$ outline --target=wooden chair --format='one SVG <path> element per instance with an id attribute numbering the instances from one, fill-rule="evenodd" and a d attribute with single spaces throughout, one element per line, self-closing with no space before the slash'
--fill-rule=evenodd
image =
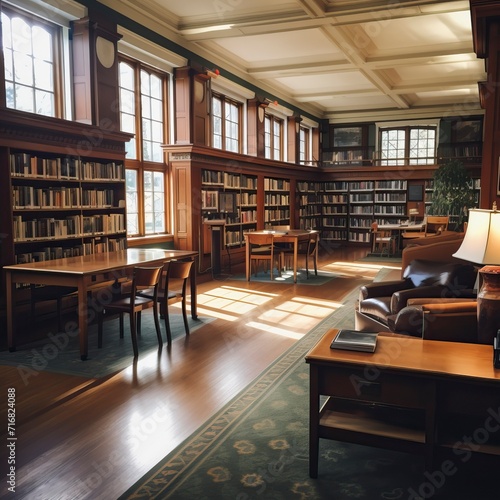
<path id="1" fill-rule="evenodd" d="M 297 254 L 298 258 L 304 257 L 305 261 L 306 276 L 309 277 L 309 263 L 311 259 L 313 264 L 315 274 L 317 277 L 317 259 L 319 243 L 319 232 L 314 231 L 310 233 L 309 238 L 303 245 L 299 245 Z M 293 244 L 292 247 L 285 250 L 281 250 L 282 254 L 283 264 L 288 259 L 293 258 L 294 249 L 293 251 Z"/>
<path id="2" fill-rule="evenodd" d="M 161 333 L 158 316 L 158 290 L 163 266 L 157 267 L 135 267 L 130 295 L 126 297 L 121 297 L 104 306 L 98 315 L 98 348 L 102 347 L 103 319 L 103 313 L 108 314 L 119 313 L 120 317 L 120 338 L 123 338 L 123 314 L 126 313 L 130 315 L 130 326 L 134 357 L 138 357 L 137 335 L 140 331 L 141 315 L 142 310 L 153 307 L 153 315 L 159 346 L 161 349 L 162 345 Z M 144 297 L 139 295 L 142 290 L 152 290 L 152 297 Z"/>
<path id="3" fill-rule="evenodd" d="M 248 282 L 250 279 L 252 268 L 252 261 L 257 263 L 255 275 L 257 274 L 258 268 L 258 263 L 263 262 L 269 263 L 271 281 L 273 278 L 273 272 L 275 261 L 277 264 L 278 272 L 280 272 L 281 266 L 281 255 L 278 249 L 275 248 L 273 234 L 247 233 L 247 243 L 249 246 L 249 262 L 247 262 L 248 270 Z"/>
<path id="4" fill-rule="evenodd" d="M 188 279 L 190 278 L 193 261 L 170 261 L 165 264 L 163 268 L 160 287 L 157 296 L 157 300 L 160 305 L 160 313 L 163 317 L 165 322 L 167 341 L 170 345 L 172 341 L 168 310 L 169 304 L 181 300 L 182 312 L 186 335 L 190 334 L 187 313 L 187 296 L 186 292 Z M 139 293 L 141 297 L 146 297 L 153 298 L 152 290 L 147 290 Z"/>
<path id="5" fill-rule="evenodd" d="M 409 228 L 401 234 L 403 248 L 405 247 L 407 243 L 413 239 L 423 237 L 425 237 L 425 235 L 427 224 L 427 219 L 425 216 L 421 226 L 419 230 L 411 230 L 411 226 L 407 227 Z"/>
<path id="6" fill-rule="evenodd" d="M 382 231 L 378 229 L 378 225 L 375 221 L 371 226 L 372 238 L 372 254 L 386 255 L 390 256 L 395 254 L 395 250 L 396 240 L 392 235 L 391 231 Z"/>
<path id="7" fill-rule="evenodd" d="M 449 222 L 449 216 L 427 216 L 425 235 L 426 236 L 439 234 L 447 230 Z"/>

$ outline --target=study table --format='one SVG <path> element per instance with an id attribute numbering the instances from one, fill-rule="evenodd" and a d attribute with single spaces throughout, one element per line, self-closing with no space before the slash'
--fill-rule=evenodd
<path id="1" fill-rule="evenodd" d="M 292 229 L 288 230 L 269 230 L 253 231 L 252 234 L 272 234 L 277 243 L 293 243 L 293 278 L 295 284 L 297 281 L 298 249 L 301 242 L 305 242 L 309 240 L 310 236 L 313 231 L 307 230 Z M 246 278 L 248 282 L 251 273 L 250 254 L 250 249 L 247 240 L 247 233 L 244 234 L 246 245 Z M 317 259 L 318 246 L 316 244 L 316 257 Z"/>
<path id="2" fill-rule="evenodd" d="M 446 463 L 435 459 L 454 455 L 457 465 L 471 450 L 494 462 L 500 459 L 500 369 L 493 368 L 493 347 L 488 345 L 428 340 L 393 334 L 379 334 L 375 353 L 330 349 L 330 343 L 339 330 L 333 329 L 327 332 L 309 352 L 305 358 L 310 367 L 310 420 L 309 453 L 310 477 L 317 478 L 318 472 L 319 438 L 325 438 L 423 455 L 429 471 Z M 472 447 L 467 444 L 464 437 L 479 435 L 481 442 Z M 327 397 L 320 408 L 321 396 Z M 488 436 L 481 432 L 477 429 L 486 429 Z"/>
<path id="3" fill-rule="evenodd" d="M 8 347 L 10 351 L 16 350 L 15 299 L 15 291 L 17 283 L 27 283 L 43 285 L 69 286 L 77 289 L 78 305 L 78 328 L 81 360 L 86 360 L 88 353 L 88 325 L 91 313 L 88 307 L 88 290 L 100 283 L 132 276 L 134 267 L 160 265 L 169 261 L 189 259 L 194 260 L 198 252 L 187 250 L 170 250 L 130 248 L 125 250 L 73 257 L 5 266 L 3 267 L 6 277 L 6 299 Z M 197 318 L 196 283 L 196 266 L 192 266 L 191 281 L 191 313 L 193 318 Z"/>
<path id="4" fill-rule="evenodd" d="M 397 248 L 401 250 L 401 237 L 402 233 L 407 231 L 417 233 L 422 232 L 422 237 L 424 234 L 422 231 L 424 227 L 424 223 L 408 223 L 406 224 L 384 224 L 378 225 L 377 229 L 381 231 L 388 231 L 396 235 L 397 244 Z"/>

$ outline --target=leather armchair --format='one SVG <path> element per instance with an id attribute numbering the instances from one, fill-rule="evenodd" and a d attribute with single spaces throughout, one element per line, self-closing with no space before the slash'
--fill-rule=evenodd
<path id="1" fill-rule="evenodd" d="M 459 262 L 451 262 L 447 263 L 422 260 L 417 259 L 409 263 L 404 271 L 402 280 L 372 283 L 361 287 L 355 314 L 355 326 L 358 331 L 385 331 L 408 334 L 421 337 L 430 327 L 427 321 L 438 321 L 431 319 L 431 311 L 438 315 L 438 309 L 436 305 L 451 300 L 475 298 L 474 285 L 477 273 L 476 269 L 470 264 Z M 422 303 L 433 302 L 426 299 L 438 299 L 433 308 L 424 310 Z M 444 311 L 442 315 L 438 317 L 442 324 L 446 326 Z M 421 303 L 417 305 L 408 302 L 413 299 L 421 299 Z M 451 310 L 447 314 L 452 315 Z"/>

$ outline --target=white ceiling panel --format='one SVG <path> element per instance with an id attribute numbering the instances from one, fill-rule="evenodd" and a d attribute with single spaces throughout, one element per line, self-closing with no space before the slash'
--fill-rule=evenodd
<path id="1" fill-rule="evenodd" d="M 481 114 L 476 83 L 485 79 L 484 61 L 477 59 L 473 51 L 469 0 L 400 0 L 396 2 L 384 0 L 265 0 L 240 1 L 226 0 L 210 2 L 203 0 L 100 0 L 107 5 L 167 37 L 208 61 L 227 77 L 236 76 L 287 106 L 333 122 L 392 119 L 396 116 L 432 116 L 449 109 L 453 99 L 464 104 L 471 113 Z"/>

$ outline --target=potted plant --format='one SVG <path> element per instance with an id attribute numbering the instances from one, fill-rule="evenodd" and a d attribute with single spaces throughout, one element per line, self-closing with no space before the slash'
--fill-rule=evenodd
<path id="1" fill-rule="evenodd" d="M 467 221 L 468 209 L 474 207 L 475 203 L 475 194 L 473 190 L 473 180 L 461 161 L 456 159 L 451 159 L 440 166 L 435 172 L 433 178 L 433 185 L 432 202 L 429 208 L 428 215 L 450 216 L 450 221 L 456 222 L 455 230 L 461 230 L 466 219 Z"/>

